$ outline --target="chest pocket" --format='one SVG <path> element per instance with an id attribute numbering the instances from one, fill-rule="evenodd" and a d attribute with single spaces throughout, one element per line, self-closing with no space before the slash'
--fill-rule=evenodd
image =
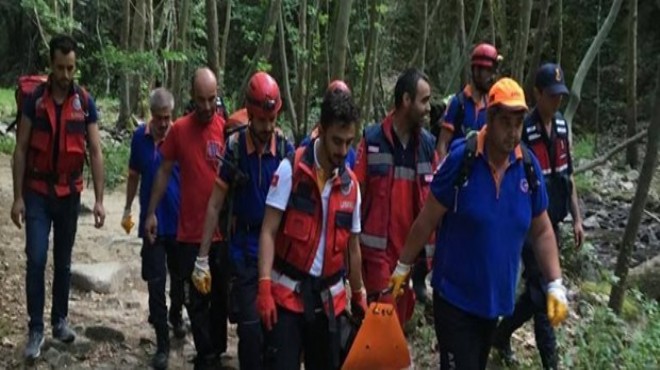
<path id="1" fill-rule="evenodd" d="M 83 154 L 85 151 L 85 135 L 86 131 L 85 122 L 86 121 L 73 120 L 65 122 L 66 144 L 66 152 L 74 154 Z"/>
<path id="2" fill-rule="evenodd" d="M 313 219 L 316 215 L 316 211 L 317 205 L 315 201 L 311 199 L 311 193 L 312 189 L 310 184 L 305 181 L 297 185 L 297 189 L 291 195 L 289 202 L 284 230 L 283 231 L 286 236 L 297 241 L 306 242 L 310 240 L 312 232 Z"/>

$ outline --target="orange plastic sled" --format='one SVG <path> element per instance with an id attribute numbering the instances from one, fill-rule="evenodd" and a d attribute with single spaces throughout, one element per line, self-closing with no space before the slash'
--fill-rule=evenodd
<path id="1" fill-rule="evenodd" d="M 374 302 L 371 303 L 342 368 L 342 370 L 371 370 L 404 369 L 410 367 L 410 356 L 407 344 L 397 316 L 396 310 L 392 304 Z"/>

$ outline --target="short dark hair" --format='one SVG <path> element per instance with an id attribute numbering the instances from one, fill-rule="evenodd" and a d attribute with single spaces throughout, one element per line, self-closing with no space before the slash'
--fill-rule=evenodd
<path id="1" fill-rule="evenodd" d="M 323 129 L 327 129 L 334 124 L 339 124 L 343 127 L 355 123 L 359 120 L 360 116 L 359 110 L 354 101 L 350 93 L 339 90 L 333 90 L 325 93 L 321 107 L 320 124 Z"/>
<path id="2" fill-rule="evenodd" d="M 394 90 L 395 108 L 399 108 L 403 102 L 403 97 L 405 93 L 408 93 L 411 99 L 414 100 L 416 96 L 417 88 L 418 83 L 420 79 L 428 83 L 429 81 L 427 75 L 417 68 L 409 68 L 404 71 L 398 78 Z"/>
<path id="3" fill-rule="evenodd" d="M 63 34 L 54 36 L 50 41 L 49 44 L 50 59 L 53 61 L 56 50 L 59 50 L 62 54 L 66 55 L 73 51 L 73 52 L 77 52 L 77 44 L 75 40 L 71 36 Z"/>

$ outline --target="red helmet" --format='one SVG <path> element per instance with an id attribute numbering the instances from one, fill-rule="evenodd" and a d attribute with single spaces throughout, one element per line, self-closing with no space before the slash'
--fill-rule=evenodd
<path id="1" fill-rule="evenodd" d="M 264 72 L 257 72 L 251 77 L 247 87 L 246 96 L 246 107 L 249 114 L 258 117 L 271 117 L 279 112 L 282 106 L 282 101 L 278 84 L 272 76 Z"/>
<path id="2" fill-rule="evenodd" d="M 490 68 L 494 68 L 497 64 L 499 60 L 498 52 L 496 48 L 492 45 L 487 43 L 481 43 L 474 48 L 471 55 L 471 66 L 478 66 Z"/>
<path id="3" fill-rule="evenodd" d="M 334 91 L 341 91 L 346 92 L 350 94 L 351 92 L 350 88 L 348 86 L 344 81 L 340 80 L 334 80 L 332 81 L 331 81 L 327 88 L 327 92 Z"/>

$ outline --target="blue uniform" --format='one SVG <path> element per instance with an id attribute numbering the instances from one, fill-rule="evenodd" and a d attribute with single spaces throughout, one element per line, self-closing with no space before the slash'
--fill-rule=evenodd
<path id="1" fill-rule="evenodd" d="M 158 145 L 154 140 L 148 129 L 148 125 L 145 124 L 138 127 L 134 133 L 131 143 L 131 148 L 129 162 L 129 169 L 139 174 L 141 178 L 139 192 L 140 213 L 138 235 L 144 238 L 144 224 L 151 194 L 152 186 L 159 167 L 162 161 L 162 157 L 158 149 Z M 175 164 L 164 195 L 156 210 L 156 215 L 158 222 L 157 236 L 176 236 L 180 200 L 179 175 L 179 169 L 177 164 Z"/>
<path id="2" fill-rule="evenodd" d="M 432 284 L 436 292 L 454 306 L 479 317 L 492 319 L 502 315 L 509 315 L 513 311 L 517 276 L 522 246 L 533 218 L 542 214 L 549 204 L 543 182 L 534 192 L 530 192 L 530 186 L 526 178 L 520 146 L 510 155 L 510 163 L 497 190 L 484 147 L 486 128 L 478 133 L 477 153 L 468 181 L 458 191 L 454 186 L 462 166 L 465 149 L 465 139 L 456 145 L 435 174 L 431 187 L 432 195 L 448 210 L 437 233 Z M 536 173 L 542 173 L 536 159 L 532 158 Z"/>
<path id="3" fill-rule="evenodd" d="M 474 102 L 471 85 L 466 85 L 464 89 L 458 94 L 462 94 L 462 107 L 457 94 L 449 100 L 447 109 L 443 117 L 442 126 L 453 132 L 453 140 L 465 137 L 465 134 L 470 131 L 479 131 L 486 124 L 486 118 L 487 106 L 485 99 L 479 102 Z"/>

